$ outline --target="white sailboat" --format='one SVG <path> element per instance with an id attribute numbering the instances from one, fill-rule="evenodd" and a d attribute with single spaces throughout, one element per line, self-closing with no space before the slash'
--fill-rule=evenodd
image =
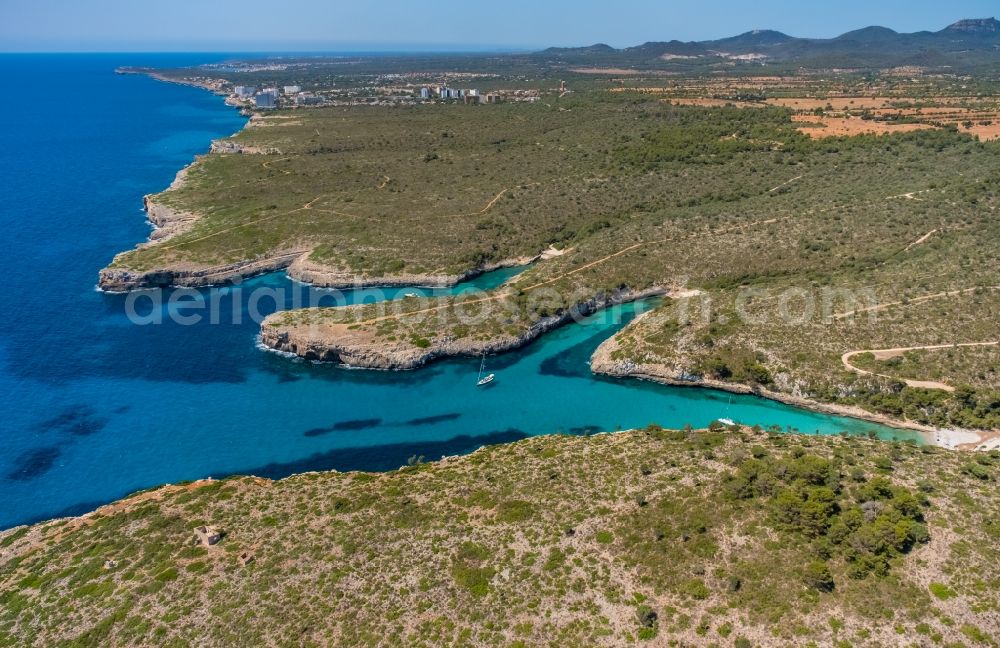
<path id="1" fill-rule="evenodd" d="M 727 426 L 735 426 L 736 424 L 731 418 L 727 418 L 719 418 L 718 421 L 720 423 Z M 730 396 L 726 409 L 724 413 L 728 414 L 731 407 L 732 401 L 732 397 Z"/>
<path id="2" fill-rule="evenodd" d="M 477 386 L 484 386 L 491 383 L 495 380 L 495 374 L 491 373 L 485 376 L 483 374 L 485 366 L 485 360 L 486 354 L 484 351 L 482 359 L 481 365 L 477 382 Z"/>

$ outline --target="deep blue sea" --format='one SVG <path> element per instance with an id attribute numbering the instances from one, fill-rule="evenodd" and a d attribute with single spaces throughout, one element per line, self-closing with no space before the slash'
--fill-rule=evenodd
<path id="1" fill-rule="evenodd" d="M 474 387 L 479 359 L 444 361 L 414 372 L 392 373 L 353 370 L 295 361 L 254 348 L 258 326 L 247 317 L 225 317 L 220 324 L 136 326 L 124 314 L 125 297 L 95 291 L 97 273 L 117 253 L 145 240 L 150 231 L 141 209 L 143 195 L 167 187 L 177 170 L 208 149 L 211 140 L 238 131 L 244 119 L 206 91 L 113 73 L 118 65 L 174 66 L 219 60 L 211 55 L 116 55 L 0 55 L 0 76 L 11 91 L 0 105 L 0 246 L 8 267 L 0 291 L 0 528 L 54 516 L 80 513 L 139 489 L 170 482 L 239 473 L 278 477 L 312 469 L 393 469 L 415 455 L 429 460 L 527 436 L 555 432 L 576 433 L 659 424 L 702 426 L 723 415 L 745 423 L 827 433 L 878 431 L 882 437 L 916 438 L 910 433 L 794 409 L 757 398 L 592 377 L 586 362 L 594 348 L 634 313 L 630 306 L 617 319 L 603 315 L 560 329 L 521 351 L 488 360 L 498 379 L 488 390 Z M 200 291 L 202 299 L 220 299 L 225 313 L 246 313 L 246 295 L 257 285 L 284 292 L 285 302 L 310 289 L 273 274 L 231 288 Z M 508 270 L 473 281 L 479 287 L 493 286 L 512 274 Z"/>

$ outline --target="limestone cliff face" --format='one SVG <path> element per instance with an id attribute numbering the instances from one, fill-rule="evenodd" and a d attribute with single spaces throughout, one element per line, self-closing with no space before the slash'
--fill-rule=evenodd
<path id="1" fill-rule="evenodd" d="M 109 292 L 124 292 L 152 288 L 181 287 L 201 287 L 231 283 L 241 279 L 287 268 L 294 260 L 308 251 L 297 250 L 266 258 L 246 260 L 218 266 L 192 267 L 147 270 L 143 271 L 110 266 L 101 270 L 99 274 L 99 288 Z"/>
<path id="2" fill-rule="evenodd" d="M 754 393 L 750 386 L 733 383 L 721 383 L 690 374 L 682 367 L 656 363 L 652 364 L 640 363 L 628 358 L 615 358 L 615 352 L 621 347 L 614 336 L 604 341 L 595 351 L 590 360 L 591 369 L 594 373 L 617 377 L 635 377 L 646 378 L 669 384 L 706 386 L 719 388 L 740 393 Z"/>
<path id="3" fill-rule="evenodd" d="M 281 155 L 282 153 L 280 149 L 273 147 L 262 147 L 246 145 L 228 139 L 212 140 L 210 151 L 216 154 L 235 154 L 258 155 Z"/>
<path id="4" fill-rule="evenodd" d="M 394 370 L 414 369 L 438 358 L 461 356 L 476 356 L 486 353 L 497 353 L 517 349 L 529 343 L 544 333 L 568 322 L 575 316 L 585 316 L 610 306 L 666 293 L 666 289 L 655 287 L 640 291 L 624 290 L 591 299 L 572 309 L 540 320 L 519 335 L 500 335 L 487 340 L 478 340 L 445 336 L 435 337 L 427 348 L 420 348 L 405 341 L 389 341 L 378 338 L 368 330 L 350 328 L 349 324 L 298 324 L 284 322 L 287 316 L 282 313 L 271 314 L 261 325 L 260 343 L 267 348 L 296 355 L 305 359 L 340 363 L 359 368 Z"/>
<path id="5" fill-rule="evenodd" d="M 801 406 L 811 407 L 813 403 L 795 394 L 781 394 L 770 391 L 759 385 L 722 381 L 691 373 L 688 369 L 679 362 L 672 364 L 661 362 L 644 362 L 626 357 L 616 357 L 616 352 L 621 348 L 616 335 L 604 341 L 595 351 L 590 360 L 591 369 L 594 373 L 616 377 L 630 377 L 651 380 L 665 384 L 684 386 L 699 386 L 741 394 L 752 394 L 795 404 Z M 641 318 L 637 318 L 629 326 L 635 326 Z M 651 311 L 640 317 L 652 315 Z"/>
<path id="6" fill-rule="evenodd" d="M 141 245 L 148 245 L 153 242 L 160 242 L 178 235 L 190 229 L 199 218 L 196 213 L 175 209 L 155 200 L 155 196 L 147 195 L 144 199 L 144 206 L 149 222 L 153 224 L 155 228 L 149 238 L 149 242 Z"/>
<path id="7" fill-rule="evenodd" d="M 307 255 L 303 255 L 288 266 L 287 273 L 290 278 L 319 287 L 346 289 L 373 287 L 413 287 L 446 288 L 498 269 L 521 266 L 534 262 L 538 257 L 529 257 L 509 259 L 496 263 L 483 265 L 457 274 L 426 274 L 361 275 L 349 270 L 316 262 Z"/>
<path id="8" fill-rule="evenodd" d="M 290 278 L 319 287 L 334 288 L 343 290 L 380 287 L 414 287 L 447 288 L 497 269 L 525 265 L 532 262 L 535 258 L 518 258 L 474 268 L 460 274 L 448 275 L 417 274 L 361 275 L 345 269 L 321 264 L 309 259 L 311 249 L 298 249 L 278 253 L 269 257 L 254 258 L 217 266 L 201 266 L 189 263 L 148 270 L 136 270 L 113 264 L 99 272 L 99 288 L 109 292 L 124 292 L 149 288 L 178 287 L 196 287 L 225 284 L 264 273 L 285 270 Z M 175 210 L 147 197 L 146 206 L 150 221 L 159 228 L 151 234 L 149 242 L 141 244 L 140 248 L 169 239 L 192 225 L 198 216 Z M 116 259 L 129 253 L 118 255 Z"/>
<path id="9" fill-rule="evenodd" d="M 403 274 L 376 276 L 361 276 L 349 270 L 322 264 L 310 259 L 305 254 L 290 265 L 287 272 L 290 278 L 319 287 L 343 289 L 366 287 L 397 287 L 416 286 L 437 288 L 453 286 L 463 280 L 466 275 Z"/>

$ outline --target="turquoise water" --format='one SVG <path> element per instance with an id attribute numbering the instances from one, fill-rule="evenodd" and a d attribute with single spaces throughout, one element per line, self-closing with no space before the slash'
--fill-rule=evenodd
<path id="1" fill-rule="evenodd" d="M 10 56 L 0 56 L 2 77 L 36 100 L 0 103 L 2 123 L 18 125 L 0 132 L 0 174 L 9 181 L 0 186 L 0 240 L 11 261 L 0 295 L 5 314 L 0 347 L 0 527 L 58 515 L 82 512 L 138 489 L 181 480 L 240 473 L 279 477 L 309 469 L 393 469 L 415 455 L 429 459 L 472 451 L 479 446 L 553 432 L 580 433 L 657 424 L 703 426 L 724 415 L 744 423 L 824 433 L 877 431 L 882 437 L 915 438 L 912 433 L 800 410 L 756 398 L 592 377 L 586 362 L 597 345 L 631 318 L 642 304 L 609 311 L 553 332 L 523 350 L 488 360 L 488 369 L 498 375 L 495 385 L 477 390 L 478 359 L 449 360 L 412 372 L 393 373 L 351 370 L 293 360 L 255 348 L 256 324 L 247 315 L 247 296 L 254 288 L 272 288 L 279 300 L 260 303 L 264 312 L 329 293 L 290 282 L 282 275 L 260 277 L 233 287 L 195 291 L 199 299 L 220 301 L 223 316 L 219 324 L 136 326 L 125 316 L 125 296 L 95 292 L 96 273 L 118 251 L 129 248 L 149 235 L 140 208 L 142 194 L 162 189 L 192 156 L 207 149 L 210 139 L 236 131 L 244 121 L 207 92 L 111 73 L 117 65 L 174 65 L 206 60 L 204 56 Z M 457 288 L 492 288 L 517 271 L 504 269 Z M 53 77 L 59 79 L 61 93 L 48 92 Z M 367 296 L 350 292 L 344 297 L 354 302 Z M 410 289 L 383 291 L 391 299 Z"/>

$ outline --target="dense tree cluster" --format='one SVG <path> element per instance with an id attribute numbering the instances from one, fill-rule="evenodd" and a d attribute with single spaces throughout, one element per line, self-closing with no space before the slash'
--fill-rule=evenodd
<path id="1" fill-rule="evenodd" d="M 871 574 L 884 575 L 889 572 L 892 559 L 910 550 L 915 544 L 927 542 L 929 538 L 922 511 L 929 503 L 923 492 L 915 494 L 905 487 L 894 485 L 885 477 L 879 476 L 858 484 L 846 484 L 841 473 L 841 468 L 835 461 L 800 452 L 798 456 L 780 459 L 752 456 L 743 460 L 724 486 L 726 497 L 737 500 L 754 500 L 755 505 L 766 503 L 771 523 L 778 529 L 804 537 L 812 543 L 817 559 L 806 566 L 804 577 L 808 585 L 821 590 L 832 589 L 833 581 L 826 562 L 839 557 L 846 561 L 847 571 L 852 577 L 863 578 Z M 855 477 L 864 480 L 865 476 L 861 473 Z"/>

